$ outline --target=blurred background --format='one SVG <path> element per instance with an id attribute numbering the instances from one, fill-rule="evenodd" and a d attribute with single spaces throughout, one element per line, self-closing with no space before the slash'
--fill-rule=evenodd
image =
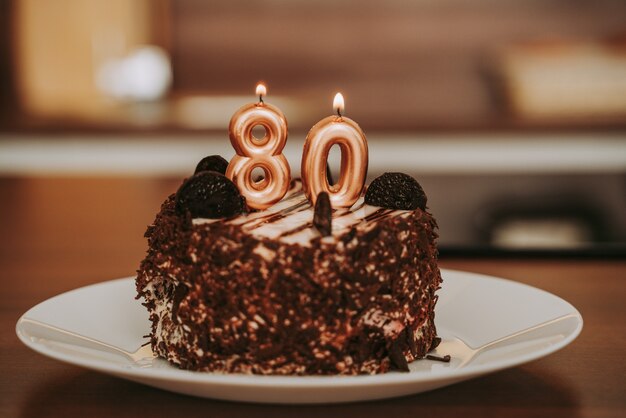
<path id="1" fill-rule="evenodd" d="M 57 225 L 64 214 L 88 208 L 103 226 L 97 233 L 135 241 L 137 249 L 145 247 L 141 234 L 156 212 L 160 201 L 193 171 L 197 161 L 209 154 L 234 155 L 227 136 L 228 120 L 239 106 L 254 101 L 254 86 L 261 80 L 268 86 L 267 102 L 280 106 L 289 121 L 289 144 L 285 152 L 297 176 L 305 133 L 319 120 L 332 113 L 333 94 L 341 90 L 346 100 L 346 114 L 362 126 L 370 143 L 370 179 L 386 171 L 404 171 L 416 177 L 429 195 L 429 207 L 440 222 L 442 253 L 553 253 L 607 255 L 626 255 L 626 3 L 622 0 L 459 0 L 315 1 L 87 0 L 2 0 L 0 8 L 0 215 L 15 220 L 4 224 L 16 236 L 35 228 L 72 237 L 85 229 L 66 231 Z M 52 203 L 60 217 L 33 226 L 26 209 Z M 114 227 L 125 216 L 136 228 L 119 230 Z M 146 205 L 130 213 L 124 206 L 138 199 Z M 331 168 L 338 170 L 337 152 L 332 151 Z M 113 194 L 103 203 L 102 189 Z"/>

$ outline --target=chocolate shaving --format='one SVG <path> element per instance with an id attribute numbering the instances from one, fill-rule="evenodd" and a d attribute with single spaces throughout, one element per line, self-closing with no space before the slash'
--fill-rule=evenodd
<path id="1" fill-rule="evenodd" d="M 411 353 L 415 353 L 418 352 L 418 349 L 414 334 L 413 332 L 409 332 L 411 333 L 406 333 L 407 337 L 406 338 Z"/>
<path id="2" fill-rule="evenodd" d="M 451 356 L 450 355 L 446 355 L 442 357 L 434 355 L 428 354 L 427 356 L 426 354 L 426 359 L 432 360 L 435 361 L 446 362 L 446 363 L 450 362 L 451 358 Z"/>
<path id="3" fill-rule="evenodd" d="M 330 201 L 328 193 L 322 191 L 317 197 L 314 213 L 313 224 L 322 236 L 327 236 L 331 235 L 332 231 L 332 210 Z"/>
<path id="4" fill-rule="evenodd" d="M 433 340 L 429 349 L 429 351 L 431 351 L 435 349 L 439 346 L 441 342 L 441 338 L 439 337 L 435 337 Z"/>
<path id="5" fill-rule="evenodd" d="M 400 338 L 397 338 L 391 345 L 389 352 L 389 357 L 393 366 L 397 369 L 401 371 L 408 372 L 409 368 L 408 363 L 404 354 L 400 346 Z"/>
<path id="6" fill-rule="evenodd" d="M 186 296 L 188 292 L 188 287 L 180 282 L 175 288 L 173 293 L 172 300 L 172 318 L 174 323 L 179 323 L 178 316 L 178 310 L 180 303 Z"/>

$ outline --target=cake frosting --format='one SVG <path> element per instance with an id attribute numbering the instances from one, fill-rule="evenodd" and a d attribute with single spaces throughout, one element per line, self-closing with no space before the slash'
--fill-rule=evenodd
<path id="1" fill-rule="evenodd" d="M 215 222 L 225 222 L 226 224 L 239 225 L 243 230 L 260 239 L 269 239 L 288 244 L 310 245 L 312 240 L 320 236 L 313 224 L 314 209 L 302 191 L 302 184 L 300 180 L 296 180 L 291 183 L 290 189 L 282 201 L 266 210 L 242 216 L 226 221 L 215 219 L 198 218 L 193 220 L 194 225 L 209 224 Z M 335 239 L 353 227 L 365 228 L 379 219 L 397 216 L 408 216 L 410 211 L 387 209 L 365 204 L 363 195 L 351 208 L 343 209 L 337 209 L 332 215 L 332 235 Z"/>
<path id="2" fill-rule="evenodd" d="M 266 374 L 369 374 L 408 369 L 408 363 L 425 356 L 435 342 L 434 309 L 441 278 L 437 264 L 436 223 L 431 214 L 419 207 L 411 210 L 387 209 L 367 204 L 362 196 L 351 208 L 333 210 L 331 235 L 322 236 L 313 223 L 314 209 L 304 195 L 301 182 L 296 180 L 280 202 L 265 210 L 219 219 L 194 218 L 176 211 L 175 195 L 168 197 L 146 234 L 149 244 L 148 252 L 139 269 L 136 282 L 139 297 L 143 297 L 152 322 L 151 345 L 157 355 L 184 369 L 218 372 Z"/>

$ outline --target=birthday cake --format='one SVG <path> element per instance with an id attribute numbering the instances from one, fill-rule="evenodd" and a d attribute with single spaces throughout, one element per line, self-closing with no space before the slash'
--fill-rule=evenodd
<path id="1" fill-rule="evenodd" d="M 300 180 L 293 180 L 283 199 L 264 210 L 249 210 L 236 185 L 224 175 L 227 163 L 219 157 L 212 156 L 200 163 L 195 174 L 184 182 L 176 193 L 167 198 L 146 234 L 150 246 L 136 277 L 138 297 L 143 297 L 152 325 L 150 337 L 154 354 L 183 369 L 233 373 L 312 375 L 325 374 L 373 374 L 396 370 L 408 370 L 409 363 L 426 355 L 437 343 L 434 310 L 441 278 L 437 263 L 436 222 L 426 208 L 426 196 L 417 181 L 403 173 L 386 173 L 376 179 L 350 208 L 332 208 L 327 194 L 321 193 L 312 204 L 305 194 Z"/>

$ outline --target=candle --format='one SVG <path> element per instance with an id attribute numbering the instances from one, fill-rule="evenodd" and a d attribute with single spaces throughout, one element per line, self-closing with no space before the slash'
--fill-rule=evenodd
<path id="1" fill-rule="evenodd" d="M 368 164 L 368 149 L 366 137 L 357 123 L 341 114 L 344 112 L 344 100 L 341 94 L 337 93 L 334 100 L 333 106 L 337 114 L 323 119 L 313 126 L 306 138 L 302 158 L 301 172 L 304 191 L 308 199 L 314 204 L 320 192 L 327 192 L 333 207 L 351 207 L 361 195 L 365 182 Z M 339 145 L 341 152 L 341 163 L 340 176 L 336 184 L 330 185 L 327 178 L 326 167 L 329 152 L 333 145 Z"/>
<path id="2" fill-rule="evenodd" d="M 287 140 L 287 124 L 284 114 L 277 108 L 264 102 L 263 98 L 266 94 L 266 87 L 262 84 L 257 84 L 256 95 L 260 97 L 258 102 L 244 105 L 232 116 L 229 127 L 229 137 L 236 154 L 231 160 L 226 171 L 226 176 L 232 180 L 245 198 L 248 206 L 255 209 L 264 209 L 279 201 L 286 193 L 289 187 L 290 179 L 290 167 L 282 152 Z M 262 126 L 265 130 L 264 138 L 257 138 L 252 134 L 255 126 Z M 252 174 L 255 168 L 263 169 L 264 175 L 262 179 L 253 179 Z"/>

